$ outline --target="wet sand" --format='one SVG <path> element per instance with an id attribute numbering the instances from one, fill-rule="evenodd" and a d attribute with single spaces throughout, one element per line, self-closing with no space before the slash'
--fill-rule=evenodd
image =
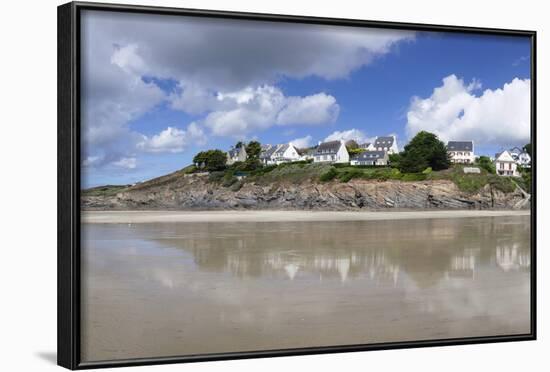
<path id="1" fill-rule="evenodd" d="M 415 218 L 426 213 L 329 213 L 341 217 L 340 221 L 265 221 L 266 216 L 327 216 L 313 212 L 194 212 L 100 212 L 91 214 L 112 222 L 140 221 L 139 216 L 160 218 L 161 223 L 93 223 L 82 225 L 82 359 L 88 361 L 325 346 L 465 337 L 523 334 L 530 332 L 530 217 L 521 212 L 490 211 L 514 216 L 476 217 L 488 212 L 429 212 L 430 218 Z M 217 215 L 231 222 L 198 223 L 196 217 L 189 223 L 170 220 L 174 216 L 187 219 L 198 214 L 207 222 Z M 345 220 L 351 216 L 365 218 L 392 215 L 392 220 Z M 262 223 L 244 222 L 235 218 L 244 215 L 251 217 L 263 216 Z M 447 218 L 451 215 L 471 218 Z"/>
<path id="2" fill-rule="evenodd" d="M 498 217 L 511 216 L 530 216 L 530 210 L 450 210 L 448 211 L 384 211 L 368 212 L 346 211 L 86 211 L 82 213 L 82 223 L 150 223 L 173 222 L 195 223 L 214 222 L 279 222 L 302 221 L 370 221 L 393 220 L 424 219 L 451 218 Z"/>

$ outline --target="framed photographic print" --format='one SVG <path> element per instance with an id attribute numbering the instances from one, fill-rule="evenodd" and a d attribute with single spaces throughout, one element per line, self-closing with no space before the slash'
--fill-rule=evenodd
<path id="1" fill-rule="evenodd" d="M 58 364 L 72 369 L 492 342 L 536 339 L 536 229 L 535 31 L 525 31 L 90 3 L 70 3 L 58 7 Z"/>

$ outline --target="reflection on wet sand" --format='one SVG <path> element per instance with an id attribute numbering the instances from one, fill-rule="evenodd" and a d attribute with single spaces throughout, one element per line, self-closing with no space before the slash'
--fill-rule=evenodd
<path id="1" fill-rule="evenodd" d="M 83 360 L 96 360 L 332 345 L 529 333 L 529 305 L 530 235 L 529 216 L 391 221 L 219 223 L 105 224 L 83 225 Z"/>

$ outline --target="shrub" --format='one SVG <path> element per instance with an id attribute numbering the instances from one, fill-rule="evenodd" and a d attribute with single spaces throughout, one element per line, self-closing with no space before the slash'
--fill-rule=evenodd
<path id="1" fill-rule="evenodd" d="M 485 170 L 489 173 L 491 174 L 495 174 L 496 172 L 496 168 L 492 161 L 491 161 L 489 157 L 485 156 L 481 156 L 477 159 L 476 164 L 477 166 Z"/>
<path id="2" fill-rule="evenodd" d="M 230 186 L 230 190 L 234 192 L 236 192 L 240 190 L 244 184 L 242 180 L 234 183 Z"/>
<path id="3" fill-rule="evenodd" d="M 338 175 L 338 179 L 342 182 L 347 182 L 352 179 L 360 177 L 365 173 L 358 169 L 348 169 L 350 170 L 346 170 Z"/>
<path id="4" fill-rule="evenodd" d="M 432 173 L 433 171 L 431 167 L 427 167 L 426 169 L 422 171 L 422 174 L 424 174 L 428 175 Z"/>
<path id="5" fill-rule="evenodd" d="M 222 179 L 222 186 L 224 187 L 228 187 L 232 185 L 239 180 L 235 176 L 235 172 L 231 171 L 226 171 Z"/>
<path id="6" fill-rule="evenodd" d="M 208 180 L 211 182 L 217 182 L 221 181 L 224 176 L 225 176 L 225 172 L 221 171 L 214 171 L 216 172 L 211 172 L 208 177 Z"/>
<path id="7" fill-rule="evenodd" d="M 511 178 L 494 175 L 491 175 L 488 181 L 491 186 L 491 187 L 504 193 L 509 193 L 514 191 L 516 187 L 516 186 Z"/>
<path id="8" fill-rule="evenodd" d="M 426 180 L 427 176 L 426 174 L 422 173 L 404 173 L 406 174 L 402 174 L 401 179 L 403 181 L 421 181 Z"/>
<path id="9" fill-rule="evenodd" d="M 337 176 L 338 173 L 334 167 L 330 167 L 328 170 L 321 174 L 319 179 L 323 182 L 327 182 L 333 179 Z"/>

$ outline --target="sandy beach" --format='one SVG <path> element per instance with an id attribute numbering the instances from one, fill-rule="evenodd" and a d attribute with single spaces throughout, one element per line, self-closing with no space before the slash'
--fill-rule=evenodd
<path id="1" fill-rule="evenodd" d="M 413 211 L 389 212 L 385 211 L 375 212 L 333 211 L 86 211 L 82 213 L 82 223 L 151 223 L 174 222 L 196 223 L 213 222 L 278 222 L 301 221 L 369 221 L 392 220 L 425 219 L 458 218 L 525 216 L 531 215 L 529 210 L 449 210 L 447 211 Z"/>

